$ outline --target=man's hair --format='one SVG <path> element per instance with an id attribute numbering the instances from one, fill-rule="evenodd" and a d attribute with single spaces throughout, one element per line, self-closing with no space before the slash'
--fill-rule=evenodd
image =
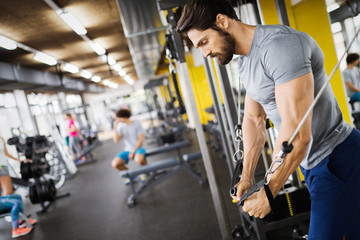
<path id="1" fill-rule="evenodd" d="M 177 31 L 182 34 L 185 35 L 192 29 L 200 30 L 203 31 L 209 28 L 219 31 L 219 29 L 216 25 L 216 17 L 218 14 L 222 14 L 226 15 L 230 18 L 237 20 L 239 20 L 236 14 L 234 9 L 228 0 L 190 0 L 184 7 L 180 18 L 177 23 L 176 30 Z"/>
<path id="2" fill-rule="evenodd" d="M 352 53 L 348 54 L 348 55 L 346 59 L 347 64 L 350 64 L 356 61 L 357 60 L 359 60 L 359 55 L 356 53 Z"/>
<path id="3" fill-rule="evenodd" d="M 116 117 L 121 118 L 130 118 L 131 114 L 130 110 L 126 109 L 119 109 L 116 113 Z"/>

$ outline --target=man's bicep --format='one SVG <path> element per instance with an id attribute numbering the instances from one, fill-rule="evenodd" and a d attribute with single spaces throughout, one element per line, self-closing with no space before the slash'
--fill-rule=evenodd
<path id="1" fill-rule="evenodd" d="M 143 140 L 145 139 L 145 134 L 144 133 L 140 133 L 139 135 L 138 133 L 138 139 Z"/>
<path id="2" fill-rule="evenodd" d="M 290 81 L 276 86 L 275 89 L 275 94 L 276 102 L 281 119 L 282 123 L 287 122 L 294 122 L 294 124 L 299 123 L 305 114 L 314 99 L 314 81 L 312 73 L 308 73 Z M 311 119 L 311 116 L 308 118 Z"/>
<path id="3" fill-rule="evenodd" d="M 261 118 L 265 120 L 266 115 L 264 110 L 262 106 L 257 102 L 255 101 L 250 97 L 249 97 L 247 93 L 245 97 L 244 113 L 244 117 L 246 117 L 252 119 L 257 118 Z"/>

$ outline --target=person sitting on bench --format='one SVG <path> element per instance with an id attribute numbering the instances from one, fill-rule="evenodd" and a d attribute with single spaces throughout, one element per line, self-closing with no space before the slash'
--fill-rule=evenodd
<path id="1" fill-rule="evenodd" d="M 16 238 L 27 234 L 31 232 L 32 228 L 33 227 L 22 226 L 22 224 L 19 218 L 19 213 L 24 213 L 23 202 L 21 196 L 16 194 L 11 194 L 13 195 L 1 196 L 0 197 L 0 212 L 3 212 L 2 213 L 7 211 L 11 213 L 12 227 L 12 238 Z M 38 221 L 35 219 L 28 218 L 28 222 L 32 225 L 36 223 Z"/>
<path id="2" fill-rule="evenodd" d="M 347 64 L 347 68 L 343 71 L 343 76 L 347 89 L 348 96 L 350 97 L 350 102 L 360 102 L 360 74 L 358 66 L 359 62 L 359 55 L 355 53 L 349 53 L 346 59 Z"/>
<path id="3" fill-rule="evenodd" d="M 9 174 L 6 158 L 10 158 L 17 161 L 21 162 L 21 160 L 15 157 L 8 152 L 6 145 L 6 143 L 3 137 L 0 137 L 0 196 L 1 194 L 1 190 L 2 190 L 3 195 L 9 195 L 13 193 L 13 186 L 11 178 Z"/>
<path id="4" fill-rule="evenodd" d="M 116 112 L 116 119 L 113 126 L 114 132 L 114 137 L 113 139 L 115 143 L 119 142 L 122 138 L 124 140 L 125 146 L 124 150 L 119 153 L 112 161 L 112 167 L 118 170 L 127 170 L 126 164 L 132 159 L 133 159 L 141 166 L 148 164 L 145 159 L 146 152 L 144 148 L 142 147 L 145 137 L 144 131 L 139 121 L 134 121 L 130 120 L 131 114 L 130 110 L 126 109 L 121 109 Z M 146 177 L 145 175 L 141 175 L 140 180 L 144 181 Z M 126 179 L 124 184 L 129 184 L 130 180 Z"/>

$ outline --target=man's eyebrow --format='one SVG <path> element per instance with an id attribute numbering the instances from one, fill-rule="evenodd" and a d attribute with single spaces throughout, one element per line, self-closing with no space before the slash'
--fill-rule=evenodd
<path id="1" fill-rule="evenodd" d="M 197 48 L 201 47 L 198 45 L 201 45 L 201 42 L 208 36 L 205 36 L 201 38 L 195 46 Z"/>

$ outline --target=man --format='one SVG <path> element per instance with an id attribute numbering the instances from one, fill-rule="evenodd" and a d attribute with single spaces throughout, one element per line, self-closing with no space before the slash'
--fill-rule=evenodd
<path id="1" fill-rule="evenodd" d="M 275 146 L 274 154 L 278 153 L 283 142 L 289 140 L 320 88 L 327 80 L 324 64 L 324 56 L 318 45 L 309 35 L 281 25 L 265 26 L 252 26 L 242 23 L 229 3 L 223 0 L 190 0 L 185 6 L 177 25 L 177 31 L 189 37 L 195 47 L 200 48 L 204 56 L 216 57 L 220 64 L 227 64 L 232 58 L 233 54 L 239 54 L 239 73 L 246 90 L 243 125 L 244 153 L 243 173 L 241 180 L 237 185 L 237 194 L 235 198 L 238 202 L 242 194 L 253 185 L 255 168 L 265 141 L 265 117 L 269 117 L 279 131 Z M 360 181 L 360 133 L 344 121 L 335 97 L 330 86 L 328 86 L 293 142 L 294 150 L 284 158 L 284 162 L 274 173 L 268 186 L 275 197 L 290 175 L 301 165 L 312 200 L 309 239 L 342 239 L 345 235 L 350 239 L 360 239 L 360 233 L 357 229 L 360 221 L 360 191 L 357 185 Z M 243 210 L 253 216 L 263 218 L 271 211 L 264 187 L 245 201 Z"/>
<path id="2" fill-rule="evenodd" d="M 350 101 L 355 102 L 360 101 L 360 90 L 359 86 L 360 82 L 360 74 L 358 66 L 360 61 L 359 60 L 359 55 L 355 53 L 349 53 L 346 59 L 347 64 L 347 68 L 343 71 L 343 77 L 348 91 L 347 91 L 349 98 L 350 96 Z"/>
<path id="3" fill-rule="evenodd" d="M 127 170 L 126 164 L 133 159 L 141 166 L 146 164 L 145 155 L 146 153 L 144 148 L 142 147 L 145 137 L 144 131 L 139 121 L 132 121 L 130 118 L 132 113 L 127 109 L 121 109 L 116 112 L 116 119 L 114 123 L 114 136 L 113 140 L 117 143 L 122 139 L 124 140 L 125 146 L 124 150 L 115 157 L 112 162 L 112 167 L 119 170 Z M 145 180 L 145 175 L 140 176 L 140 180 Z M 126 184 L 128 184 L 130 180 L 126 179 Z"/>

